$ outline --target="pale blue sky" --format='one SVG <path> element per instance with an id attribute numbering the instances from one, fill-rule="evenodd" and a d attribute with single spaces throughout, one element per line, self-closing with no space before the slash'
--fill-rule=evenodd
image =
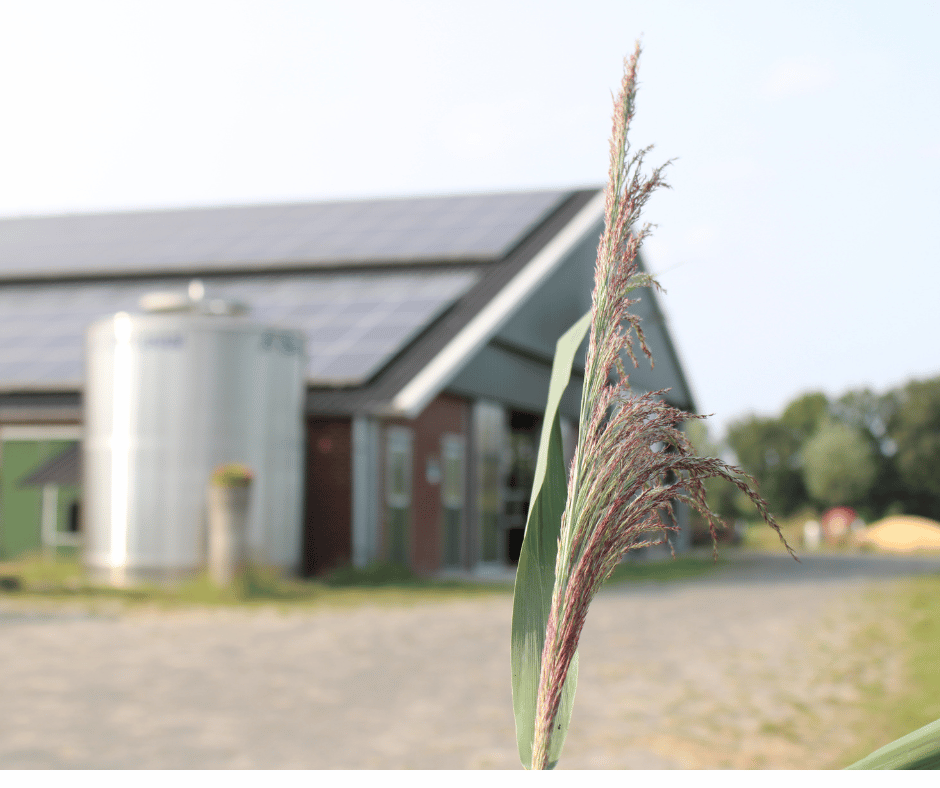
<path id="1" fill-rule="evenodd" d="M 800 391 L 818 388 L 834 395 L 865 384 L 882 390 L 910 378 L 940 375 L 940 2 L 642 2 L 591 0 L 572 2 L 309 2 L 264 1 L 32 2 L 0 5 L 0 215 L 9 215 L 595 185 L 605 180 L 612 95 L 637 36 L 644 39 L 635 145 L 656 144 L 650 162 L 676 157 L 670 176 L 673 190 L 654 197 L 646 218 L 659 224 L 645 259 L 669 293 L 661 300 L 702 412 L 714 412 L 713 430 L 748 412 L 773 413 Z"/>

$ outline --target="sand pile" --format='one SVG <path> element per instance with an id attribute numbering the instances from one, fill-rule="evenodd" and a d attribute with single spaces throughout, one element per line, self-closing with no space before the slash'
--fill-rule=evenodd
<path id="1" fill-rule="evenodd" d="M 940 550 L 940 523 L 924 517 L 905 515 L 898 515 L 884 518 L 858 533 L 856 537 L 859 544 L 868 545 L 894 552 L 911 552 L 921 550 Z"/>

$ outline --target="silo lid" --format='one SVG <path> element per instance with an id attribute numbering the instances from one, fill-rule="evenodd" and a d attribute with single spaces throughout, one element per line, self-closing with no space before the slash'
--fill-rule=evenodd
<path id="1" fill-rule="evenodd" d="M 219 299 L 205 299 L 205 288 L 200 280 L 192 280 L 186 292 L 155 292 L 146 294 L 139 299 L 139 306 L 148 313 L 188 313 L 233 316 L 245 314 L 249 311 L 248 305 L 242 302 Z"/>

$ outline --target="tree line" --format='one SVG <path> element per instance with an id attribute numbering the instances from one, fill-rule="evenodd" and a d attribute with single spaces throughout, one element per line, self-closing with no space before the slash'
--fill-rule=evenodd
<path id="1" fill-rule="evenodd" d="M 940 377 L 911 382 L 880 395 L 868 389 L 853 390 L 834 400 L 819 392 L 806 393 L 789 402 L 778 417 L 748 416 L 730 424 L 725 446 L 734 452 L 738 465 L 758 481 L 759 490 L 776 516 L 786 517 L 807 509 L 819 510 L 837 505 L 853 506 L 868 523 L 889 514 L 916 514 L 940 520 Z M 734 486 L 720 480 L 712 480 L 708 487 L 709 504 L 728 521 L 754 515 L 752 510 Z M 688 433 L 698 452 L 720 452 L 723 448 L 710 442 L 704 422 L 692 421 Z"/>

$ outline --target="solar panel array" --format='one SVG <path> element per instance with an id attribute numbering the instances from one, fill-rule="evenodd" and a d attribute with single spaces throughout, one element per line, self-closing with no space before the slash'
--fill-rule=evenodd
<path id="1" fill-rule="evenodd" d="M 499 194 L 337 202 L 0 219 L 0 278 L 39 276 L 138 273 L 168 274 L 185 271 L 221 271 L 232 267 L 262 269 L 356 263 L 479 260 L 500 258 L 571 193 L 564 191 L 537 191 Z"/>
<path id="2" fill-rule="evenodd" d="M 366 382 L 421 331 L 466 292 L 479 278 L 478 271 L 451 271 L 333 274 L 285 274 L 219 277 L 204 281 L 207 299 L 219 298 L 249 303 L 254 321 L 301 329 L 307 335 L 308 381 L 331 386 Z M 84 372 L 84 335 L 89 323 L 119 311 L 140 312 L 138 302 L 142 295 L 156 291 L 186 291 L 189 280 L 168 277 L 143 280 L 41 284 L 9 284 L 0 288 L 0 389 L 80 386 Z"/>

